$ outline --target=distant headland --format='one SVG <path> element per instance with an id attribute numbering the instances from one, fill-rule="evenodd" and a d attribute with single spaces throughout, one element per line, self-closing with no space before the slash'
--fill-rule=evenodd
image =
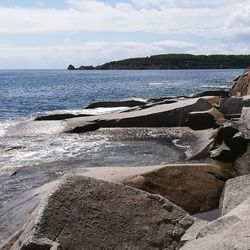
<path id="1" fill-rule="evenodd" d="M 101 65 L 95 66 L 81 66 L 78 68 L 72 65 L 68 65 L 68 70 L 133 70 L 168 69 L 224 69 L 245 68 L 250 65 L 250 55 L 203 55 L 181 54 L 162 54 L 160 55 L 154 55 L 149 57 L 133 58 L 122 60 L 109 62 Z"/>

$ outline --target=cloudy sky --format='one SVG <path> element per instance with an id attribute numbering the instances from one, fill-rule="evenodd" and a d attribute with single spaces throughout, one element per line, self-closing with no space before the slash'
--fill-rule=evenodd
<path id="1" fill-rule="evenodd" d="M 101 64 L 107 61 L 134 57 L 147 56 L 155 54 L 168 53 L 221 54 L 250 54 L 250 0 L 102 0 L 0 0 L 0 68 L 66 68 L 68 64 L 81 65 Z"/>

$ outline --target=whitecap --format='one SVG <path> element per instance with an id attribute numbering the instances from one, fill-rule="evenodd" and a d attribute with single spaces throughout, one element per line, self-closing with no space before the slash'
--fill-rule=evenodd
<path id="1" fill-rule="evenodd" d="M 202 85 L 201 88 L 204 88 L 211 89 L 209 88 L 214 89 L 227 89 L 231 87 L 228 85 Z"/>

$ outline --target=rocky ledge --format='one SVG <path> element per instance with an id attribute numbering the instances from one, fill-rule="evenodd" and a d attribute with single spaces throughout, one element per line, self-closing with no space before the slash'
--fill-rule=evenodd
<path id="1" fill-rule="evenodd" d="M 75 133 L 91 132 L 100 128 L 105 129 L 116 128 L 127 129 L 123 135 L 133 132 L 133 128 L 166 127 L 183 127 L 185 129 L 161 130 L 173 134 L 178 130 L 184 138 L 192 137 L 192 145 L 186 152 L 187 159 L 181 164 L 141 167 L 114 167 L 88 168 L 77 170 L 57 181 L 23 194 L 0 209 L 0 249 L 30 249 L 52 250 L 75 249 L 162 249 L 205 250 L 250 249 L 249 233 L 250 225 L 250 151 L 249 147 L 250 137 L 250 72 L 248 68 L 236 81 L 231 91 L 200 93 L 192 97 L 166 97 L 142 101 L 105 102 L 93 104 L 88 108 L 128 106 L 126 111 L 94 116 L 75 116 L 67 115 L 44 117 L 32 122 L 29 126 L 47 124 L 53 120 L 60 123 L 60 132 Z M 217 214 L 216 218 L 210 215 Z"/>

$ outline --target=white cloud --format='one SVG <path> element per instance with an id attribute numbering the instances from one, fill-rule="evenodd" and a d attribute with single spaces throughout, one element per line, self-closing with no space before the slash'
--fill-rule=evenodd
<path id="1" fill-rule="evenodd" d="M 66 68 L 68 64 L 74 63 L 77 66 L 81 65 L 100 64 L 110 61 L 134 57 L 142 57 L 150 55 L 175 52 L 177 50 L 184 53 L 205 54 L 217 53 L 236 54 L 240 53 L 245 54 L 250 53 L 250 45 L 242 43 L 232 46 L 232 44 L 220 44 L 216 47 L 212 46 L 190 43 L 183 41 L 178 41 L 169 40 L 165 41 L 148 43 L 126 42 L 116 43 L 98 43 L 68 44 L 61 44 L 54 46 L 14 46 L 6 44 L 0 44 L 0 68 L 13 68 L 13 64 L 17 68 Z"/>
<path id="2" fill-rule="evenodd" d="M 107 4 L 101 1 L 91 0 L 70 0 L 68 9 L 47 9 L 39 8 L 35 9 L 25 8 L 0 8 L 0 33 L 5 34 L 26 34 L 65 31 L 90 31 L 143 32 L 173 34 L 196 34 L 208 36 L 214 34 L 218 36 L 234 34 L 238 28 L 241 33 L 249 32 L 250 0 L 241 0 L 237 1 L 233 0 L 218 0 L 212 4 L 205 0 L 199 1 L 184 0 L 180 1 L 166 0 L 133 0 L 129 3 L 120 1 L 114 5 Z"/>
<path id="3" fill-rule="evenodd" d="M 148 56 L 154 54 L 166 53 L 176 48 L 189 49 L 196 48 L 196 44 L 189 43 L 182 41 L 173 41 L 171 40 L 154 43 L 142 43 L 132 42 L 110 43 L 94 43 L 72 44 L 73 45 L 65 44 L 61 44 L 54 46 L 33 46 L 29 47 L 15 46 L 4 44 L 0 45 L 0 68 L 10 68 L 9 62 L 15 62 L 17 68 L 31 68 L 35 67 L 40 68 L 49 68 L 58 67 L 65 68 L 67 64 L 74 63 L 78 65 L 87 64 L 101 64 L 113 60 L 118 60 L 123 58 Z"/>

